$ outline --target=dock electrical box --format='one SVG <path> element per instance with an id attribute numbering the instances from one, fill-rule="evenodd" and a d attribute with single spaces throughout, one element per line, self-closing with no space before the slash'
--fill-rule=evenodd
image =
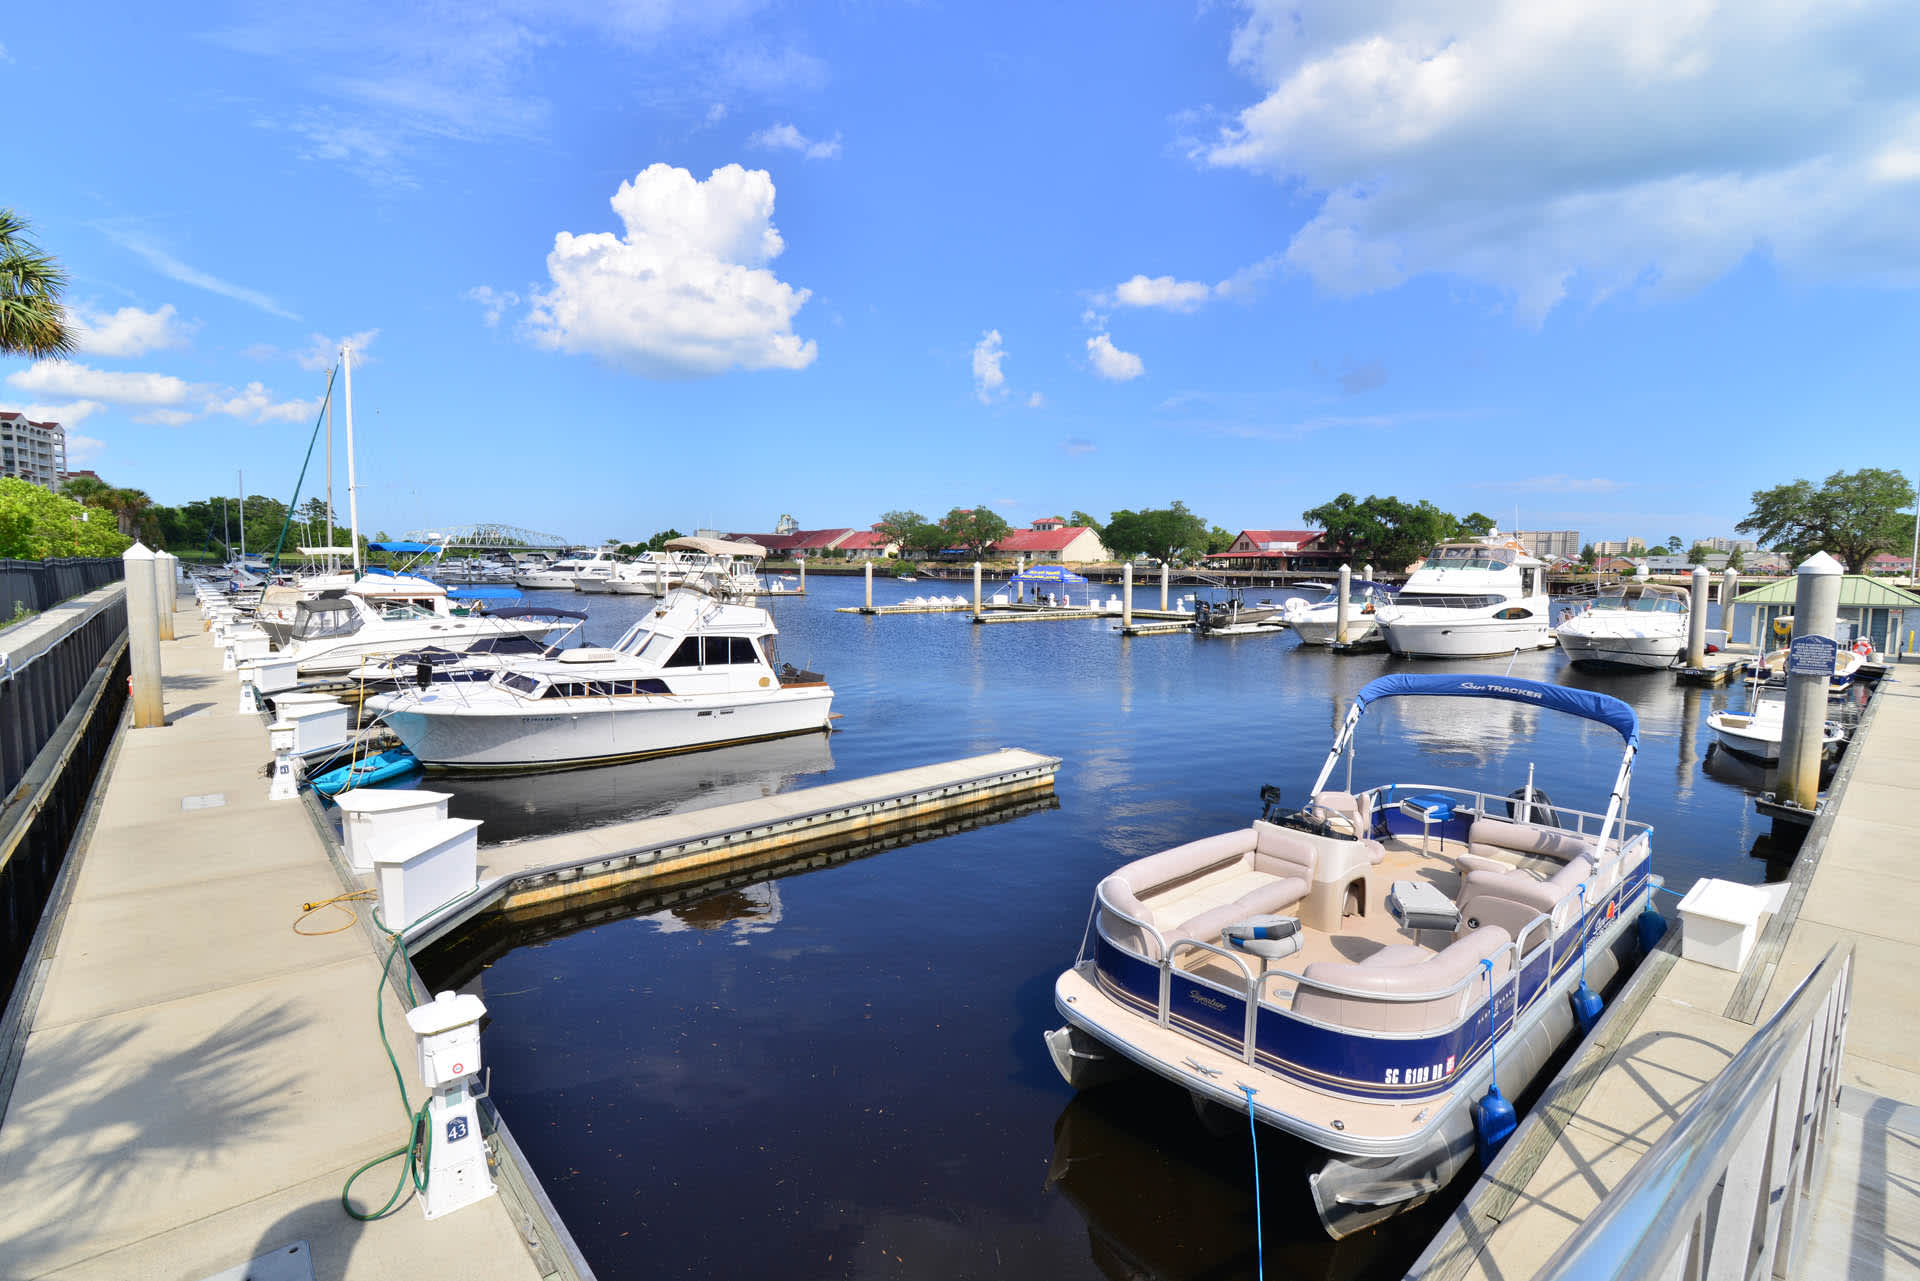
<path id="1" fill-rule="evenodd" d="M 470 1085 L 481 1069 L 480 1022 L 486 1007 L 477 996 L 446 991 L 408 1012 L 407 1020 L 417 1042 L 419 1072 L 423 1083 L 433 1092 L 428 1117 L 431 1133 L 427 1186 L 421 1198 L 425 1218 L 434 1219 L 496 1194 L 490 1175 L 487 1149 L 478 1122 L 477 1098 Z"/>

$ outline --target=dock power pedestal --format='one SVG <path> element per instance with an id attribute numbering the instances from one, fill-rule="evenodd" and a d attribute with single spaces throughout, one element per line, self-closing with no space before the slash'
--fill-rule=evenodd
<path id="1" fill-rule="evenodd" d="M 431 1220 L 496 1194 L 489 1172 L 487 1150 L 480 1132 L 476 1102 L 486 1091 L 475 1092 L 472 1086 L 481 1068 L 480 1019 L 485 1015 L 485 1004 L 475 995 L 440 992 L 433 1001 L 409 1010 L 406 1020 L 416 1037 L 422 1083 L 433 1092 L 428 1117 L 432 1137 L 427 1186 L 422 1198 L 425 1217 Z"/>

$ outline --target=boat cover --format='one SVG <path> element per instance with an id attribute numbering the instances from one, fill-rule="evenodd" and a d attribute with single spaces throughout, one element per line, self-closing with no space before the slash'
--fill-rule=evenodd
<path id="1" fill-rule="evenodd" d="M 439 554 L 443 549 L 437 545 L 406 541 L 378 541 L 368 543 L 368 551 L 404 554 Z"/>
<path id="2" fill-rule="evenodd" d="M 1507 676 L 1394 674 L 1376 679 L 1363 688 L 1354 699 L 1360 709 L 1380 698 L 1414 695 L 1458 696 L 1501 699 L 1545 707 L 1605 724 L 1620 734 L 1630 748 L 1638 746 L 1637 717 L 1629 705 L 1610 695 L 1521 678 Z"/>
<path id="3" fill-rule="evenodd" d="M 544 618 L 570 619 L 584 622 L 588 616 L 585 612 L 546 606 L 514 606 L 491 610 L 488 616 L 499 619 Z"/>
<path id="4" fill-rule="evenodd" d="M 516 588 L 493 585 L 476 585 L 447 587 L 446 594 L 451 600 L 517 600 L 522 598 L 522 593 Z"/>

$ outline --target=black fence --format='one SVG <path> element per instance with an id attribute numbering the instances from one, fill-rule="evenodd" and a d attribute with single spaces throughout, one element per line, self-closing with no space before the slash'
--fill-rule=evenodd
<path id="1" fill-rule="evenodd" d="M 98 608 L 50 644 L 30 643 L 25 654 L 9 654 L 0 670 L 0 785 L 5 799 L 0 808 L 0 1006 L 4 1006 L 111 742 L 127 698 L 126 610 L 123 595 Z M 65 562 L 62 568 L 106 564 L 119 571 L 118 562 Z"/>
<path id="2" fill-rule="evenodd" d="M 39 561 L 0 559 L 0 626 L 24 611 L 37 612 L 70 598 L 122 579 L 124 575 L 123 561 L 117 557 L 101 558 L 68 558 Z"/>

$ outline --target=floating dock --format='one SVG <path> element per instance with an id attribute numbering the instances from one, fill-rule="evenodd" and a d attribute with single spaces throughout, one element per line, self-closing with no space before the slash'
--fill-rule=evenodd
<path id="1" fill-rule="evenodd" d="M 1714 687 L 1727 684 L 1742 674 L 1754 657 L 1750 651 L 1723 650 L 1705 655 L 1703 666 L 1695 667 L 1680 663 L 1673 668 L 1676 679 L 1680 684 Z"/>
<path id="2" fill-rule="evenodd" d="M 1912 1243 L 1920 1234 L 1920 1045 L 1912 1030 L 1920 1020 L 1920 915 L 1905 909 L 1915 882 L 1914 851 L 1920 848 L 1920 809 L 1913 805 L 1914 779 L 1920 775 L 1920 686 L 1881 685 L 1790 874 L 1781 907 L 1768 920 L 1739 973 L 1681 958 L 1678 921 L 1615 999 L 1611 1008 L 1411 1271 L 1425 1281 L 1531 1277 L 1692 1103 L 1835 944 L 1852 943 L 1851 1013 L 1823 1152 L 1817 1154 L 1805 1235 L 1792 1276 L 1808 1278 L 1914 1275 Z M 1661 912 L 1673 917 L 1673 899 L 1661 896 Z"/>
<path id="3" fill-rule="evenodd" d="M 417 923 L 409 933 L 409 945 L 427 945 L 488 912 L 557 911 L 607 895 L 702 880 L 746 868 L 773 866 L 810 854 L 953 820 L 1050 799 L 1060 759 L 1017 749 L 1005 749 L 979 756 L 802 789 L 714 807 L 482 848 L 482 880 L 474 892 Z"/>

